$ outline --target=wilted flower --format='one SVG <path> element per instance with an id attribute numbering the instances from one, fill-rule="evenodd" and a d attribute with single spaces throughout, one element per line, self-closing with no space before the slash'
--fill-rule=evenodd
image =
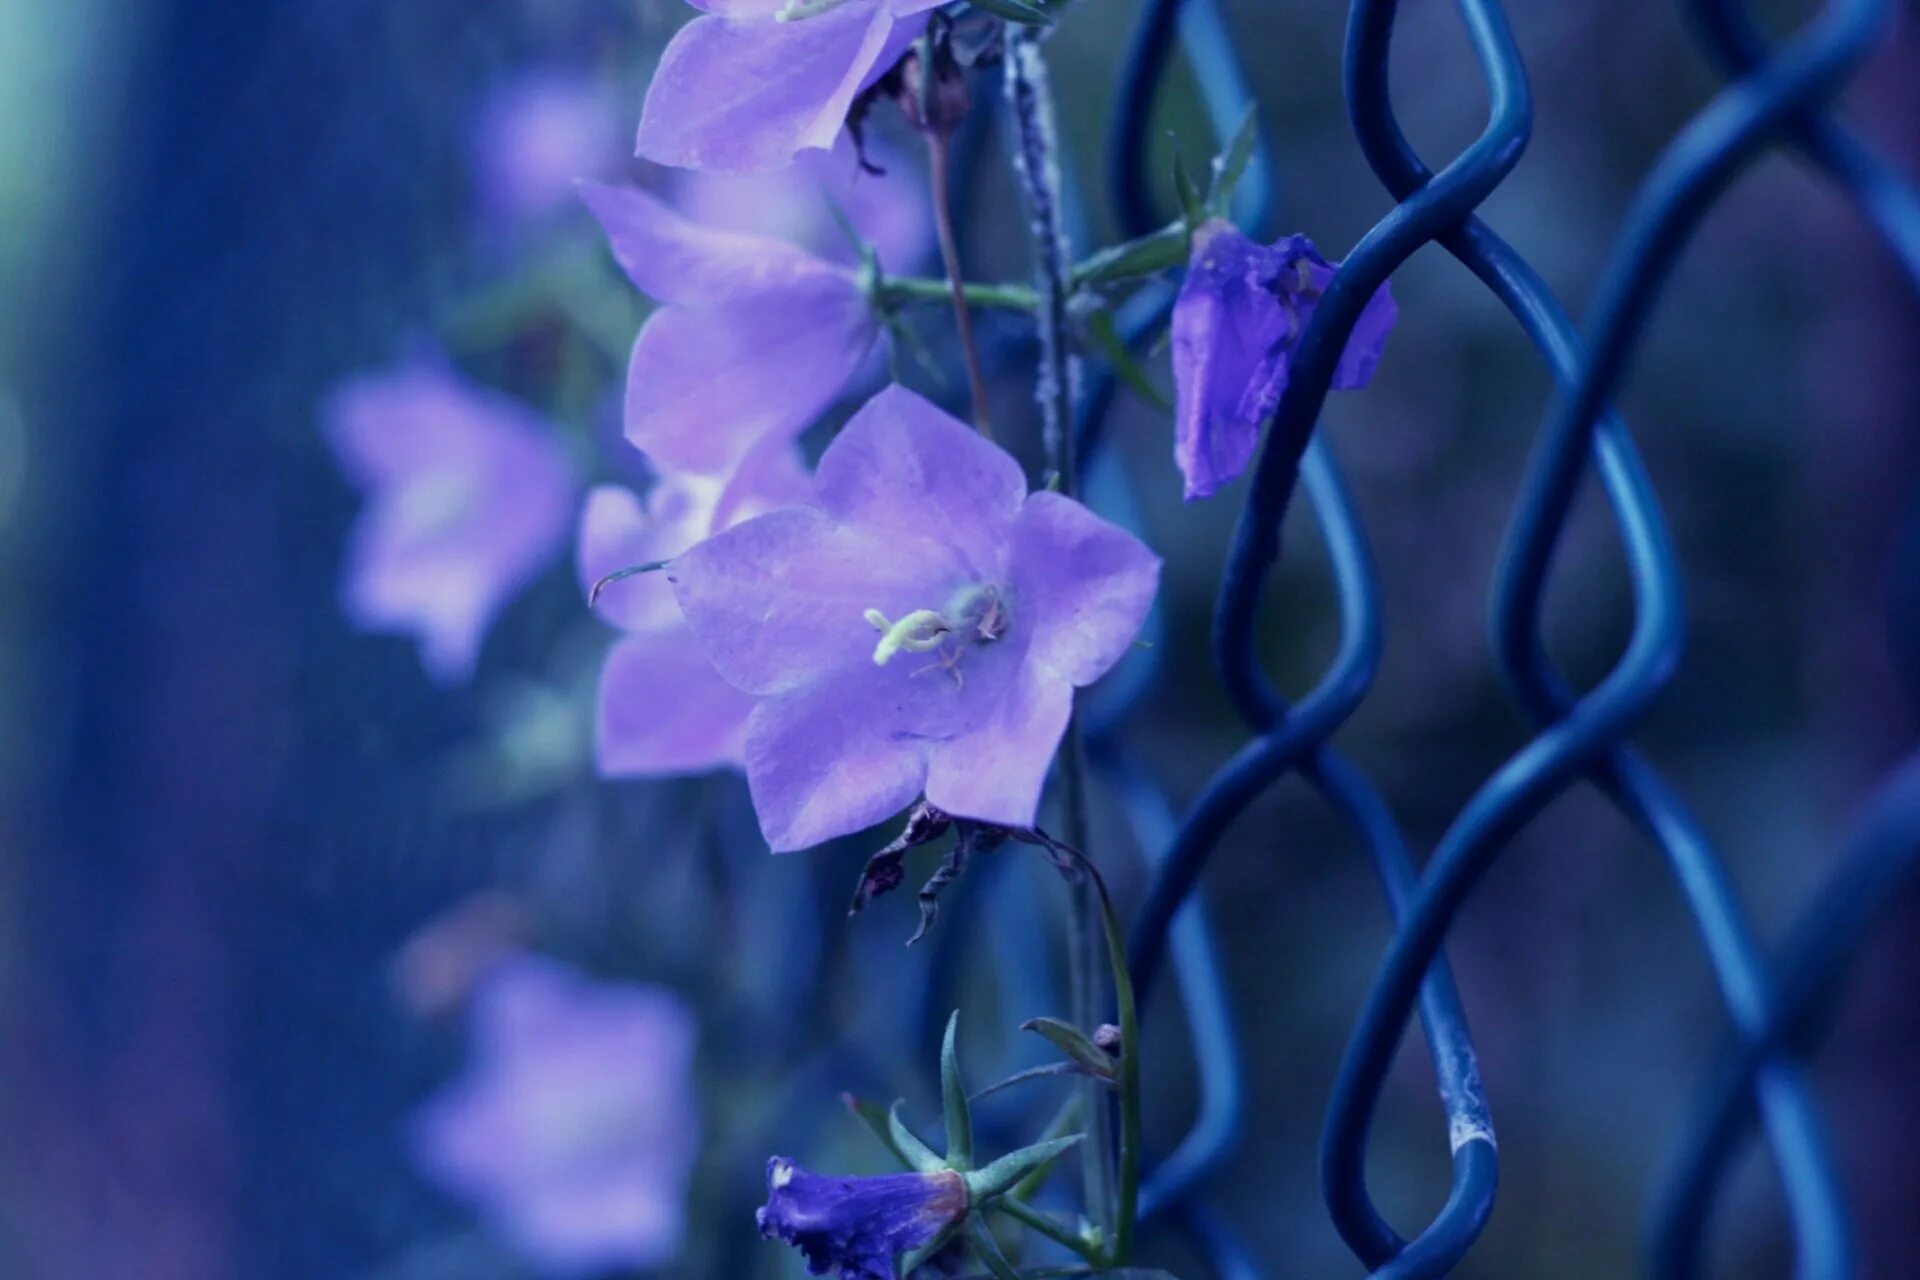
<path id="1" fill-rule="evenodd" d="M 472 1203 L 516 1250 L 547 1273 L 570 1274 L 621 1266 L 656 1266 L 676 1256 L 683 1238 L 686 1190 L 697 1141 L 690 1077 L 696 1037 L 692 1017 L 676 996 L 661 988 L 599 985 L 552 961 L 524 956 L 491 972 L 475 1001 L 470 1072 L 426 1105 L 414 1118 L 411 1145 L 422 1172 L 450 1193 Z"/>
<path id="2" fill-rule="evenodd" d="M 1176 459 L 1186 479 L 1187 499 L 1206 497 L 1245 469 L 1257 446 L 1261 424 L 1275 408 L 1286 385 L 1293 350 L 1335 270 L 1303 235 L 1294 235 L 1266 247 L 1252 242 L 1230 223 L 1217 219 L 1202 224 L 1193 234 L 1190 266 L 1172 314 L 1173 363 L 1176 383 Z M 1367 303 L 1341 357 L 1331 385 L 1336 389 L 1359 389 L 1369 381 L 1398 312 L 1385 283 Z"/>
<path id="3" fill-rule="evenodd" d="M 672 166 L 730 171 L 755 171 L 782 167 L 803 150 L 832 147 L 858 94 L 887 72 L 925 28 L 928 14 L 941 0 L 695 0 L 706 13 L 680 30 L 669 44 L 648 89 L 638 135 L 638 153 L 645 158 Z"/>
<path id="4" fill-rule="evenodd" d="M 757 446 L 794 437 L 831 404 L 860 369 L 879 332 L 879 323 L 857 274 L 776 239 L 697 226 L 639 190 L 589 185 L 582 192 L 607 231 L 616 258 L 638 287 L 661 304 L 643 326 L 633 350 L 627 389 L 627 437 L 662 469 L 714 476 L 731 475 Z"/>
<path id="5" fill-rule="evenodd" d="M 842 1280 L 897 1280 L 895 1258 L 938 1240 L 961 1222 L 970 1207 L 965 1177 L 951 1170 L 868 1177 L 835 1178 L 815 1175 L 785 1157 L 773 1157 L 767 1167 L 768 1202 L 755 1216 L 762 1234 L 801 1249 L 811 1275 L 834 1274 Z"/>
<path id="6" fill-rule="evenodd" d="M 788 507 L 739 524 L 675 559 L 666 571 L 694 633 L 723 677 L 760 700 L 752 714 L 746 748 L 747 773 L 763 832 L 776 851 L 797 849 L 865 827 L 903 808 L 920 793 L 946 813 L 1021 828 L 1032 826 L 1045 776 L 1070 714 L 1073 689 L 1097 679 L 1124 654 L 1147 613 L 1158 581 L 1159 560 L 1133 536 L 1055 492 L 1028 494 L 1021 468 L 1009 455 L 915 394 L 891 385 L 860 410 L 827 449 L 816 472 L 814 505 Z"/>
<path id="7" fill-rule="evenodd" d="M 596 761 L 603 776 L 655 776 L 694 773 L 742 762 L 747 721 L 755 700 L 719 677 L 682 618 L 669 585 L 656 574 L 641 574 L 609 583 L 597 598 L 597 610 L 627 634 L 609 651 L 601 674 L 596 715 Z M 800 460 L 790 444 L 757 452 L 731 482 L 703 476 L 671 475 L 658 478 L 642 503 L 631 490 L 606 484 L 590 491 L 583 511 L 579 550 L 580 579 L 586 589 L 622 568 L 669 559 L 723 528 L 775 507 L 806 499 L 812 490 Z"/>
<path id="8" fill-rule="evenodd" d="M 621 147 L 615 130 L 613 104 L 602 82 L 591 76 L 562 69 L 544 69 L 517 76 L 491 91 L 479 111 L 473 141 L 473 160 L 477 192 L 485 214 L 496 223 L 509 225 L 548 215 L 572 201 L 577 180 L 604 172 L 620 159 Z"/>
<path id="9" fill-rule="evenodd" d="M 323 411 L 326 433 L 343 473 L 369 498 L 349 546 L 343 585 L 343 606 L 355 624 L 367 630 L 409 632 L 418 639 L 423 665 L 434 680 L 449 684 L 471 676 L 485 632 L 504 605 L 541 570 L 563 544 L 577 486 L 567 453 L 552 427 L 526 406 L 468 383 L 439 360 L 420 359 L 385 373 L 360 377 L 339 388 Z"/>

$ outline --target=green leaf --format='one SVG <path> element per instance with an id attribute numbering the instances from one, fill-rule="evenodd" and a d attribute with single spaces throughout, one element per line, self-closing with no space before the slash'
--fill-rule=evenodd
<path id="1" fill-rule="evenodd" d="M 1176 149 L 1173 164 L 1173 179 L 1176 193 L 1187 227 L 1196 227 L 1208 217 L 1204 200 L 1193 179 L 1186 169 L 1184 161 Z"/>
<path id="2" fill-rule="evenodd" d="M 908 1128 L 900 1116 L 901 1103 L 897 1100 L 889 1110 L 887 1116 L 888 1132 L 897 1151 L 913 1169 L 924 1174 L 942 1171 L 947 1168 L 946 1162 L 935 1153 Z"/>
<path id="3" fill-rule="evenodd" d="M 1091 314 L 1085 321 L 1084 330 L 1092 345 L 1107 362 L 1125 385 L 1145 402 L 1165 413 L 1173 412 L 1173 405 L 1152 382 L 1143 367 L 1115 329 L 1111 312 L 1103 310 Z M 1026 1029 L 1037 1029 L 1034 1024 L 1028 1023 Z"/>
<path id="4" fill-rule="evenodd" d="M 1023 25 L 1044 27 L 1052 25 L 1053 19 L 1045 10 L 1022 0 L 971 0 L 972 7 L 1007 21 Z"/>
<path id="5" fill-rule="evenodd" d="M 957 1057 L 957 1031 L 959 1014 L 956 1010 L 951 1016 L 945 1032 L 941 1056 L 942 1091 L 947 1133 L 947 1163 L 950 1168 L 965 1171 L 973 1166 L 973 1139 L 969 1104 Z"/>
<path id="6" fill-rule="evenodd" d="M 1256 105 L 1250 104 L 1228 145 L 1212 162 L 1212 179 L 1207 203 L 1210 214 L 1217 217 L 1228 217 L 1232 198 L 1258 147 L 1260 137 Z"/>
<path id="7" fill-rule="evenodd" d="M 1116 1059 L 1097 1045 L 1079 1029 L 1064 1021 L 1049 1017 L 1043 1017 L 1028 1020 L 1020 1025 L 1022 1030 L 1034 1031 L 1100 1078 L 1111 1079 L 1117 1066 Z"/>
<path id="8" fill-rule="evenodd" d="M 976 1254 L 995 1280 L 1021 1280 L 1020 1276 L 1005 1257 L 985 1222 L 975 1217 L 970 1224 L 970 1235 Z"/>
<path id="9" fill-rule="evenodd" d="M 1074 266 L 1070 282 L 1076 287 L 1086 287 L 1152 276 L 1186 264 L 1190 253 L 1190 231 L 1183 221 L 1174 223 L 1139 238 L 1106 248 L 1090 255 Z"/>
<path id="10" fill-rule="evenodd" d="M 985 1167 L 965 1174 L 972 1203 L 976 1206 L 1008 1191 L 1030 1173 L 1050 1163 L 1084 1139 L 1084 1133 L 1035 1144 L 1004 1156 Z"/>
<path id="11" fill-rule="evenodd" d="M 842 1101 L 850 1113 L 865 1126 L 886 1149 L 904 1166 L 912 1168 L 914 1163 L 897 1144 L 890 1129 L 887 1109 L 875 1102 L 860 1099 L 849 1093 L 842 1093 Z"/>

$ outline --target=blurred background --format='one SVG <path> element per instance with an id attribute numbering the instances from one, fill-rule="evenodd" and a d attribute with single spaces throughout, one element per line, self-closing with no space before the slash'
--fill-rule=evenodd
<path id="1" fill-rule="evenodd" d="M 347 550 L 363 501 L 322 431 L 329 396 L 422 350 L 540 416 L 589 479 L 645 474 L 617 437 L 624 347 L 644 312 L 566 186 L 579 173 L 633 181 L 745 220 L 755 196 L 690 192 L 625 157 L 648 73 L 686 9 L 667 0 L 71 1 L 0 5 L 0 1261 L 17 1277 L 509 1277 L 553 1272 L 484 1204 L 423 1166 L 416 1117 L 489 1053 L 468 1004 L 510 957 L 543 954 L 594 983 L 672 990 L 697 1025 L 698 1069 L 675 1105 L 700 1133 L 677 1192 L 683 1239 L 664 1257 L 559 1269 L 719 1278 L 799 1276 L 799 1260 L 754 1234 L 764 1159 L 777 1151 L 827 1171 L 885 1170 L 838 1096 L 905 1097 L 925 1125 L 940 1024 L 964 997 L 969 1064 L 980 1082 L 1044 1059 L 1013 1027 L 1058 1007 L 1057 883 L 1037 856 L 1002 853 L 957 888 L 930 941 L 903 952 L 915 915 L 904 893 L 848 923 L 841 904 L 880 834 L 770 859 L 734 777 L 603 781 L 592 766 L 593 684 L 613 632 L 586 612 L 564 544 L 493 621 L 471 679 L 434 680 L 405 636 L 362 633 L 341 606 Z M 1920 636 L 1920 310 L 1858 218 L 1803 167 L 1770 158 L 1721 203 L 1670 284 L 1623 399 L 1688 566 L 1688 657 L 1637 740 L 1686 795 L 1771 939 L 1827 872 L 1851 810 L 1914 739 Z M 1462 1277 L 1619 1277 L 1635 1268 L 1642 1215 L 1725 1025 L 1699 943 L 1655 851 L 1594 796 L 1576 790 L 1524 831 L 1450 941 L 1502 1141 L 1503 1199 Z M 1402 316 L 1369 394 L 1333 397 L 1323 426 L 1354 487 L 1385 582 L 1389 647 L 1378 685 L 1339 743 L 1378 782 L 1419 852 L 1526 733 L 1488 661 L 1487 584 L 1549 380 L 1511 321 L 1462 269 L 1430 247 L 1394 278 Z M 1332 1071 L 1387 936 L 1381 897 L 1351 835 L 1296 781 L 1277 786 L 1236 825 L 1205 880 L 1249 1072 L 1249 1124 L 1215 1198 L 1276 1277 L 1356 1275 L 1318 1200 L 1313 1154 Z M 1483 211 L 1579 313 L 1639 178 L 1716 84 L 1669 8 L 1575 0 L 1513 11 L 1539 101 L 1531 150 Z M 1163 414 L 1123 393 L 1109 432 L 1119 464 L 1093 502 L 1127 505 L 1167 564 L 1153 680 L 1121 734 L 1179 809 L 1241 738 L 1206 658 L 1207 614 L 1241 490 L 1183 507 Z M 1902 1136 L 1920 1132 L 1920 956 L 1911 909 L 1870 945 L 1817 1074 L 1873 1276 L 1907 1275 L 1920 1251 L 1920 1170 Z M 1390 205 L 1352 142 L 1339 99 L 1340 6 L 1227 2 L 1276 165 L 1282 221 L 1337 257 Z M 1070 15 L 1050 44 L 1083 236 L 1106 235 L 1100 145 L 1133 0 Z M 1402 117 L 1426 156 L 1449 156 L 1477 132 L 1486 106 L 1452 8 L 1409 4 L 1394 45 Z M 1630 601 L 1610 522 L 1591 491 L 1557 573 L 1548 639 L 1576 678 L 1603 672 L 1628 633 Z M 1391 1218 L 1413 1226 L 1446 1192 L 1444 1127 L 1418 1050 L 1405 1053 L 1375 1132 L 1374 1183 Z M 1267 664 L 1297 689 L 1332 653 L 1336 622 L 1320 547 L 1300 511 L 1262 623 Z M 1847 95 L 1848 114 L 1909 172 L 1920 172 L 1920 30 L 1906 24 Z M 996 141 L 984 130 L 960 197 L 970 275 L 1018 279 L 1026 257 Z M 1715 1241 L 1721 1275 L 1785 1276 L 1791 1263 L 1776 1185 L 1751 1157 Z M 1194 1081 L 1172 983 L 1148 1010 L 1150 1136 L 1163 1154 L 1191 1118 Z M 1016 451 L 1034 459 L 1029 350 L 1017 325 L 995 324 L 997 410 Z M 1127 905 L 1145 882 L 1140 853 L 1103 790 L 1093 851 Z M 1158 122 L 1193 157 L 1216 146 L 1184 71 L 1161 94 Z M 1023 1142 L 1059 1095 L 1002 1094 L 985 1118 L 994 1143 Z M 1197 1277 L 1172 1237 L 1148 1236 L 1150 1258 Z M 958 380 L 915 368 L 916 386 L 954 398 Z M 936 311 L 922 336 L 944 358 L 950 333 Z"/>

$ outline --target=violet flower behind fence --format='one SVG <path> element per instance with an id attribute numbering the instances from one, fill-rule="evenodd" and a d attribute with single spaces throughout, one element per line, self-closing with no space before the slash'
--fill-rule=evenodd
<path id="1" fill-rule="evenodd" d="M 1293 349 L 1335 270 L 1304 235 L 1293 235 L 1266 247 L 1254 243 L 1230 223 L 1214 218 L 1194 230 L 1189 272 L 1182 286 L 1172 316 L 1173 363 L 1176 383 L 1176 460 L 1185 478 L 1185 497 L 1204 498 L 1245 470 L 1257 447 L 1261 425 L 1274 410 L 1286 386 Z M 1336 389 L 1358 389 L 1368 383 L 1398 312 L 1385 283 L 1366 305 L 1341 357 L 1331 385 Z"/>
<path id="2" fill-rule="evenodd" d="M 1159 560 L 1133 536 L 1055 492 L 1028 494 L 1022 469 L 1008 454 L 915 394 L 891 385 L 860 410 L 825 451 L 816 474 L 816 505 L 785 508 L 735 526 L 675 560 L 666 571 L 694 633 L 723 677 L 757 698 L 746 745 L 747 774 L 764 834 L 777 852 L 797 849 L 871 825 L 908 805 L 920 792 L 947 813 L 1015 827 L 1032 826 L 1045 776 L 1068 720 L 1074 688 L 1094 681 L 1123 656 L 1142 623 L 1157 587 Z"/>
<path id="3" fill-rule="evenodd" d="M 596 708 L 596 763 L 602 776 L 664 776 L 694 773 L 742 763 L 747 722 L 755 700 L 720 678 L 687 627 L 668 583 L 658 574 L 641 574 L 607 584 L 596 600 L 597 612 L 627 633 L 609 650 L 601 675 Z M 579 549 L 580 578 L 585 589 L 623 568 L 668 559 L 721 530 L 774 507 L 807 500 L 812 488 L 795 448 L 782 444 L 758 451 L 732 480 L 674 474 L 659 478 L 643 500 L 626 488 L 603 484 L 590 492 L 583 510 Z"/>
<path id="4" fill-rule="evenodd" d="M 714 476 L 730 475 L 761 444 L 795 437 L 832 403 L 860 370 L 879 333 L 879 323 L 857 274 L 777 239 L 701 227 L 681 217 L 659 200 L 639 190 L 587 184 L 582 193 L 609 236 L 614 255 L 636 285 L 661 305 L 645 322 L 634 346 L 627 385 L 626 426 L 628 438 L 662 469 Z"/>
<path id="5" fill-rule="evenodd" d="M 569 458 L 553 428 L 533 410 L 466 381 L 441 359 L 420 358 L 387 372 L 359 377 L 339 387 L 322 411 L 326 434 L 341 470 L 368 498 L 351 536 L 342 586 L 343 606 L 355 625 L 370 631 L 415 635 L 427 673 L 439 683 L 456 683 L 471 676 L 485 633 L 502 608 L 560 552 L 578 488 Z"/>
<path id="6" fill-rule="evenodd" d="M 426 1104 L 411 1122 L 411 1147 L 422 1173 L 447 1192 L 473 1205 L 516 1251 L 549 1275 L 585 1274 L 613 1267 L 658 1266 L 677 1255 L 684 1235 L 686 1193 L 698 1139 L 691 1076 L 696 1039 L 693 1018 L 676 995 L 659 987 L 598 985 L 554 961 L 526 956 L 495 968 L 479 991 L 471 1016 L 472 1060 L 467 1073 Z"/>
<path id="7" fill-rule="evenodd" d="M 783 0 L 707 0 L 694 6 L 707 12 L 679 31 L 667 47 L 646 96 L 636 144 L 640 156 L 675 167 L 751 172 L 780 168 L 804 150 L 832 148 L 857 95 L 891 68 L 926 27 L 927 15 L 941 0 L 848 0 L 823 6 Z"/>
<path id="8" fill-rule="evenodd" d="M 767 1204 L 755 1213 L 761 1233 L 800 1249 L 812 1275 L 834 1274 L 844 1280 L 896 1280 L 894 1258 L 932 1243 L 957 1225 L 968 1211 L 969 1196 L 963 1175 L 950 1170 L 865 1177 L 829 1177 L 815 1174 L 783 1157 L 773 1157 L 767 1165 Z"/>

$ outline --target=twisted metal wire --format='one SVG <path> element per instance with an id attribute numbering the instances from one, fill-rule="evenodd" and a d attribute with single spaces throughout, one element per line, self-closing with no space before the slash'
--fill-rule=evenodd
<path id="1" fill-rule="evenodd" d="M 1826 105 L 1880 38 L 1889 11 L 1885 0 L 1838 0 L 1777 53 L 1767 48 L 1750 17 L 1727 0 L 1689 0 L 1686 14 L 1708 54 L 1733 81 L 1678 135 L 1645 182 L 1616 243 L 1588 322 L 1589 348 L 1533 269 L 1472 213 L 1517 162 L 1532 125 L 1526 74 L 1497 3 L 1459 0 L 1490 95 L 1489 122 L 1478 140 L 1435 174 L 1415 155 L 1396 122 L 1386 74 L 1395 0 L 1355 0 L 1345 55 L 1349 116 L 1369 163 L 1398 202 L 1345 260 L 1301 340 L 1236 532 L 1214 619 L 1215 662 L 1252 738 L 1209 782 L 1177 829 L 1164 800 L 1125 757 L 1105 754 L 1146 848 L 1165 848 L 1129 945 L 1135 985 L 1145 994 L 1171 942 L 1195 1037 L 1203 1100 L 1193 1129 L 1149 1181 L 1145 1209 L 1171 1208 L 1223 1277 L 1252 1271 L 1192 1194 L 1203 1176 L 1228 1155 L 1243 1088 L 1210 948 L 1188 898 L 1227 824 L 1272 781 L 1297 768 L 1364 834 L 1400 925 L 1356 1026 L 1332 1094 L 1322 1145 L 1322 1180 L 1332 1219 L 1356 1255 L 1380 1276 L 1445 1276 L 1476 1239 L 1491 1210 L 1498 1164 L 1466 1026 L 1439 948 L 1461 905 L 1519 828 L 1571 785 L 1590 780 L 1662 851 L 1694 918 L 1739 1038 L 1663 1205 L 1655 1236 L 1656 1275 L 1693 1275 L 1710 1203 L 1752 1104 L 1763 1121 L 1794 1219 L 1801 1275 L 1851 1275 L 1853 1247 L 1818 1115 L 1794 1057 L 1818 993 L 1828 986 L 1870 910 L 1897 883 L 1920 878 L 1920 763 L 1903 773 L 1870 820 L 1857 855 L 1814 910 L 1791 952 L 1794 983 L 1780 1000 L 1722 864 L 1672 788 L 1627 744 L 1627 734 L 1675 669 L 1681 647 L 1680 573 L 1655 495 L 1624 425 L 1608 406 L 1661 284 L 1705 213 L 1750 162 L 1776 140 L 1790 142 L 1855 202 L 1913 281 L 1920 286 L 1920 198 L 1902 176 L 1825 115 Z M 1537 732 L 1464 806 L 1417 884 L 1391 816 L 1369 786 L 1325 745 L 1369 689 L 1380 648 L 1378 602 L 1362 531 L 1313 428 L 1339 354 L 1364 302 L 1401 262 L 1429 241 L 1445 247 L 1504 303 L 1551 368 L 1562 392 L 1542 431 L 1501 556 L 1493 603 L 1495 659 Z M 1635 631 L 1620 661 L 1591 691 L 1575 692 L 1553 666 L 1540 635 L 1540 608 L 1555 548 L 1590 456 L 1618 526 L 1635 593 Z M 1416 1002 L 1436 1064 L 1454 1152 L 1453 1188 L 1444 1208 L 1409 1243 L 1375 1211 L 1364 1179 L 1367 1134 L 1388 1066 Z M 1313 690 L 1291 709 L 1272 688 L 1253 653 L 1253 612 L 1278 549 L 1281 521 L 1296 484 L 1303 482 L 1330 551 L 1341 603 L 1341 649 Z M 1143 147 L 1156 90 L 1180 35 L 1218 123 L 1243 85 L 1211 3 L 1149 0 L 1135 33 L 1110 140 L 1111 199 L 1123 229 L 1135 235 L 1156 225 Z"/>

